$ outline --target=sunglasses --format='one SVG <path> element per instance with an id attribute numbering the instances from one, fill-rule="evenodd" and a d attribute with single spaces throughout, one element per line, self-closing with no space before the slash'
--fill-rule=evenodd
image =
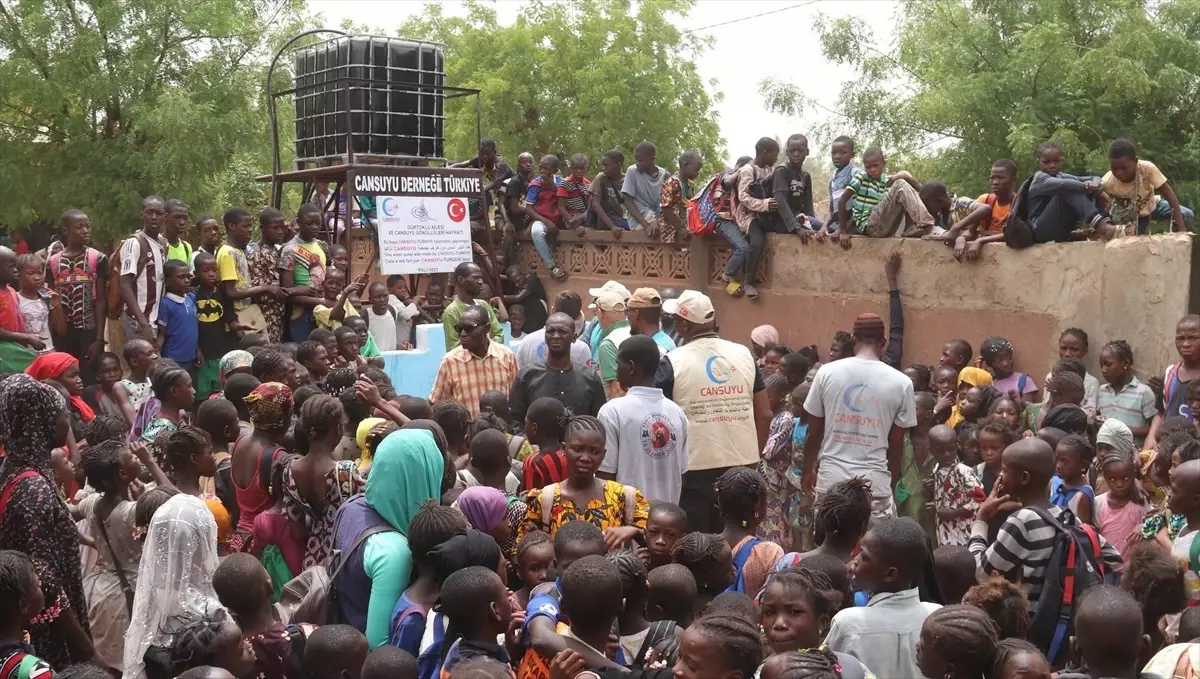
<path id="1" fill-rule="evenodd" d="M 482 324 L 463 324 L 461 323 L 455 326 L 455 330 L 460 334 L 468 334 L 478 328 Z"/>

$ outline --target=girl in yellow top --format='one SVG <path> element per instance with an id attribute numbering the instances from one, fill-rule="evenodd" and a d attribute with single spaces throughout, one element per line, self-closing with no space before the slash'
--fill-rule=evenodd
<path id="1" fill-rule="evenodd" d="M 966 419 L 966 415 L 962 412 L 961 404 L 968 391 L 973 387 L 991 386 L 993 380 L 991 374 L 984 369 L 968 366 L 960 371 L 958 379 L 958 404 L 953 407 L 947 426 L 953 428 Z M 987 410 L 979 415 L 985 415 Z"/>
<path id="2" fill-rule="evenodd" d="M 567 475 L 564 481 L 528 491 L 525 500 L 528 510 L 518 532 L 517 542 L 531 530 L 543 530 L 553 536 L 559 527 L 570 521 L 581 520 L 594 524 L 604 532 L 606 548 L 610 550 L 628 542 L 643 532 L 646 526 L 649 506 L 640 490 L 611 480 L 598 479 L 596 475 L 606 451 L 605 432 L 600 422 L 592 416 L 568 416 L 564 425 L 564 451 L 567 464 Z"/>

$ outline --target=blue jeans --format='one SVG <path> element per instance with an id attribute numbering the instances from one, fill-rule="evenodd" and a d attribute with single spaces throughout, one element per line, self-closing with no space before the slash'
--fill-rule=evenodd
<path id="1" fill-rule="evenodd" d="M 750 251 L 750 243 L 746 235 L 740 229 L 736 223 L 717 217 L 714 229 L 732 246 L 733 250 L 724 272 L 726 276 L 732 278 L 738 276 L 742 269 L 744 262 Z"/>
<path id="2" fill-rule="evenodd" d="M 1170 222 L 1172 219 L 1172 214 L 1168 200 L 1161 198 L 1155 206 L 1150 216 L 1153 221 L 1166 221 Z M 1180 208 L 1185 226 L 1190 230 L 1194 228 L 1195 224 L 1195 215 L 1193 210 L 1180 204 Z"/>
<path id="3" fill-rule="evenodd" d="M 532 221 L 530 233 L 535 247 L 547 270 L 553 269 L 556 265 L 553 253 L 549 243 L 549 236 L 548 227 L 544 221 Z"/>

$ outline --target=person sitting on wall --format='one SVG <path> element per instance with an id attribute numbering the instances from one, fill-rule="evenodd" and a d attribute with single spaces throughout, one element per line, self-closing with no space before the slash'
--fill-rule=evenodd
<path id="1" fill-rule="evenodd" d="M 497 191 L 506 180 L 513 176 L 514 172 L 503 157 L 497 153 L 496 142 L 490 138 L 484 138 L 480 140 L 477 155 L 470 160 L 450 165 L 451 168 L 473 168 L 482 170 L 485 203 L 481 204 L 476 200 L 469 200 L 469 211 L 471 221 L 487 221 L 487 209 L 496 202 Z"/>
<path id="2" fill-rule="evenodd" d="M 1017 181 L 1017 166 L 1011 159 L 998 159 L 993 165 L 989 174 L 989 181 L 992 191 L 979 196 L 977 201 L 989 207 L 988 214 L 977 221 L 957 224 L 941 237 L 947 244 L 954 248 L 954 257 L 960 261 L 972 261 L 978 259 L 984 244 L 1005 242 L 1004 233 L 1004 226 L 1010 214 L 1016 193 Z"/>
<path id="3" fill-rule="evenodd" d="M 865 150 L 862 156 L 863 170 L 856 172 L 839 199 L 837 216 L 841 229 L 832 236 L 846 249 L 851 248 L 849 238 L 856 233 L 873 237 L 896 236 L 906 215 L 913 225 L 905 235 L 928 235 L 932 230 L 934 220 L 920 199 L 918 192 L 921 185 L 910 173 L 902 171 L 891 175 L 885 174 L 886 159 L 881 149 L 874 147 Z M 848 207 L 853 200 L 853 210 Z"/>
<path id="4" fill-rule="evenodd" d="M 567 278 L 567 272 L 556 263 L 550 243 L 551 239 L 564 224 L 558 208 L 557 189 L 563 178 L 558 175 L 559 159 L 550 153 L 541 159 L 539 166 L 539 175 L 530 180 L 525 202 L 525 213 L 531 226 L 530 235 L 536 249 L 544 265 L 554 280 L 561 282 Z"/>
<path id="5" fill-rule="evenodd" d="M 695 181 L 701 170 L 703 163 L 698 150 L 686 150 L 680 154 L 678 161 L 679 171 L 665 180 L 661 190 L 660 208 L 663 219 L 666 223 L 662 233 L 662 242 L 674 242 L 686 232 L 686 202 L 692 198 L 697 188 Z"/>
<path id="6" fill-rule="evenodd" d="M 629 228 L 629 222 L 625 215 L 625 209 L 620 192 L 624 181 L 624 155 L 618 150 L 614 149 L 604 153 L 602 160 L 602 171 L 592 180 L 590 205 L 586 221 L 589 228 L 602 229 L 611 231 L 616 239 L 620 239 L 621 233 Z"/>

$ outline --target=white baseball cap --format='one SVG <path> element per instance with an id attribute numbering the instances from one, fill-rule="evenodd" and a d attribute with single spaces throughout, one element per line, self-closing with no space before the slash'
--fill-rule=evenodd
<path id="1" fill-rule="evenodd" d="M 702 324 L 714 321 L 715 311 L 711 299 L 702 293 L 692 290 L 686 290 L 676 299 L 663 300 L 662 307 L 665 313 L 678 316 L 693 323 Z"/>
<path id="2" fill-rule="evenodd" d="M 613 290 L 609 290 L 604 292 L 597 297 L 597 305 L 601 311 L 613 311 L 622 312 L 627 309 L 627 296 Z"/>
<path id="3" fill-rule="evenodd" d="M 617 281 L 609 280 L 605 284 L 598 288 L 590 288 L 588 292 L 593 299 L 599 298 L 603 293 L 610 292 L 615 292 L 620 294 L 623 299 L 628 299 L 631 294 L 628 288 Z M 595 309 L 597 305 L 593 302 L 587 307 L 590 309 Z"/>

